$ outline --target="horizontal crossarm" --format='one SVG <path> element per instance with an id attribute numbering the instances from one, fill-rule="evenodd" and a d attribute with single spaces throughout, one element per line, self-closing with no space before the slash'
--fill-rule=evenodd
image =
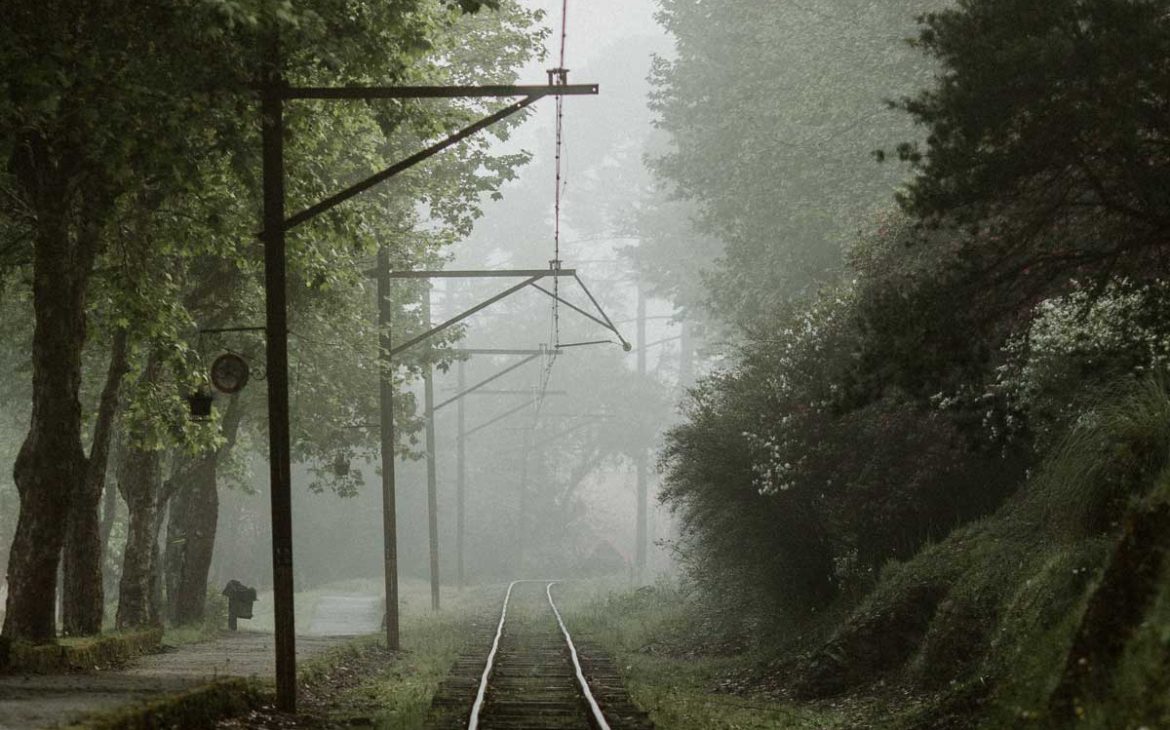
<path id="1" fill-rule="evenodd" d="M 558 350 L 543 348 L 538 349 L 524 348 L 451 348 L 450 352 L 457 355 L 535 355 L 544 354 L 555 355 L 560 354 Z"/>
<path id="2" fill-rule="evenodd" d="M 513 269 L 491 270 L 415 270 L 391 271 L 388 276 L 393 279 L 398 278 L 500 278 L 533 277 L 576 277 L 576 269 L 550 269 Z"/>
<path id="3" fill-rule="evenodd" d="M 282 91 L 285 99 L 356 100 L 426 98 L 449 98 L 533 96 L 595 95 L 599 94 L 599 84 L 561 85 L 495 85 L 463 86 L 400 86 L 378 87 L 349 86 L 324 88 L 320 87 L 288 87 Z"/>

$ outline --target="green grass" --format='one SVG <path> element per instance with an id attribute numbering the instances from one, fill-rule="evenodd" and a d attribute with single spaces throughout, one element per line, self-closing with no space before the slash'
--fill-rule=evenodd
<path id="1" fill-rule="evenodd" d="M 211 727 L 221 718 L 239 715 L 261 705 L 265 698 L 263 691 L 253 682 L 241 678 L 215 681 L 185 692 L 104 713 L 93 714 L 80 723 L 71 726 L 66 730 L 155 730 L 159 728 L 190 728 Z"/>
<path id="2" fill-rule="evenodd" d="M 457 658 L 474 636 L 474 619 L 492 611 L 503 590 L 496 587 L 478 588 L 461 591 L 444 589 L 442 597 L 443 611 L 435 615 L 429 608 L 429 588 L 425 583 L 406 582 L 402 587 L 404 608 L 400 628 L 403 653 L 400 658 L 386 667 L 384 671 L 338 698 L 337 709 L 330 714 L 329 721 L 339 725 L 354 717 L 369 717 L 380 730 L 414 730 L 422 727 L 427 717 L 434 694 Z M 383 645 L 381 636 L 360 640 L 340 654 L 328 655 L 306 671 L 328 671 L 328 666 L 344 660 L 345 651 L 359 651 L 362 646 Z"/>
<path id="3" fill-rule="evenodd" d="M 715 693 L 711 689 L 721 677 L 739 668 L 739 658 L 678 659 L 648 656 L 632 656 L 628 654 L 622 657 L 628 690 L 634 702 L 649 714 L 659 728 L 678 730 L 722 730 L 823 728 L 827 729 L 852 727 L 847 718 L 838 713 L 821 709 L 808 708 L 762 699 Z"/>
<path id="4" fill-rule="evenodd" d="M 466 647 L 471 635 L 469 614 L 454 612 L 432 617 L 409 617 L 402 626 L 402 641 L 405 654 L 387 673 L 373 682 L 357 690 L 358 699 L 369 699 L 380 708 L 375 717 L 376 726 L 382 730 L 411 730 L 422 727 L 430 708 L 433 696 L 459 654 Z"/>
<path id="5" fill-rule="evenodd" d="M 32 645 L 21 642 L 4 642 L 0 647 L 0 672 L 44 674 L 68 672 L 81 672 L 120 666 L 139 655 L 156 651 L 161 643 L 162 631 L 157 629 L 137 629 L 121 632 L 114 632 L 92 637 L 68 637 L 47 645 Z"/>
<path id="6" fill-rule="evenodd" d="M 632 700 L 663 730 L 797 730 L 808 729 L 829 730 L 852 727 L 849 710 L 791 704 L 760 696 L 745 696 L 716 692 L 719 683 L 760 660 L 752 654 L 700 655 L 687 649 L 697 643 L 688 599 L 673 585 L 663 583 L 638 593 L 617 583 L 568 583 L 558 589 L 557 598 L 571 632 L 578 640 L 589 642 L 607 651 L 619 666 Z"/>
<path id="7" fill-rule="evenodd" d="M 1170 551 L 1165 550 L 1163 541 L 1160 571 L 1156 590 L 1139 624 L 1134 627 L 1116 664 L 1110 668 L 1109 692 L 1104 698 L 1087 700 L 1078 727 L 1087 730 L 1152 730 L 1170 727 Z M 1170 504 L 1170 468 L 1161 475 L 1154 491 L 1145 502 L 1151 509 Z"/>

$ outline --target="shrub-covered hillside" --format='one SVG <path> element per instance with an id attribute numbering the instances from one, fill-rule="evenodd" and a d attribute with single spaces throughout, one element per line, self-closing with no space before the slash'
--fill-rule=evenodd
<path id="1" fill-rule="evenodd" d="M 749 319 L 721 310 L 738 345 L 727 365 L 697 384 L 662 454 L 666 501 L 680 517 L 683 531 L 676 547 L 700 600 L 726 638 L 752 642 L 774 667 L 760 672 L 795 697 L 811 699 L 888 692 L 891 685 L 928 699 L 917 710 L 887 713 L 891 726 L 1013 727 L 1025 721 L 1091 727 L 1168 726 L 1170 487 L 1166 369 L 1170 348 L 1166 288 L 1170 211 L 1170 3 L 1165 0 L 963 0 L 920 17 L 914 44 L 936 69 L 918 92 L 893 101 L 924 134 L 921 140 L 886 146 L 912 173 L 896 197 L 899 209 L 872 220 L 855 242 L 842 240 L 846 262 L 814 292 L 778 297 L 779 286 L 756 299 L 770 303 L 766 313 Z M 678 172 L 689 151 L 681 145 L 659 172 L 688 192 Z M 664 127 L 688 129 L 685 105 L 663 107 Z M 666 99 L 687 92 L 682 79 L 665 75 Z M 696 11 L 668 5 L 675 32 L 687 32 L 679 17 Z M 737 276 L 734 251 L 712 282 Z M 769 268 L 759 258 L 748 282 L 767 278 Z M 737 10 L 704 9 L 730 22 Z"/>

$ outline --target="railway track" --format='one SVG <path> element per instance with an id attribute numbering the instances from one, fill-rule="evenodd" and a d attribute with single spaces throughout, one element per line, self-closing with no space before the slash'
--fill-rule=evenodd
<path id="1" fill-rule="evenodd" d="M 509 586 L 488 650 L 462 656 L 436 695 L 428 728 L 440 730 L 653 730 L 650 720 L 630 702 L 620 676 L 608 658 L 590 646 L 578 644 L 570 634 L 555 603 L 555 581 L 515 581 Z"/>

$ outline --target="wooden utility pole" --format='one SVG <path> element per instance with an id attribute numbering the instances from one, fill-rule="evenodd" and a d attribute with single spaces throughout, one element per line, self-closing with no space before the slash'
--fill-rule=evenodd
<path id="1" fill-rule="evenodd" d="M 647 559 L 647 537 L 648 489 L 647 480 L 648 457 L 646 445 L 638 443 L 635 460 L 636 476 L 636 537 L 635 568 L 636 582 L 640 585 L 644 581 Z M 637 354 L 637 372 L 641 380 L 646 376 L 646 354 L 647 350 L 646 329 L 646 302 L 643 285 L 640 278 L 637 285 L 637 331 L 636 336 L 638 345 Z"/>
<path id="2" fill-rule="evenodd" d="M 275 642 L 277 705 L 282 711 L 295 713 L 297 697 L 295 651 L 295 631 L 292 539 L 288 372 L 283 140 L 284 136 L 281 62 L 277 43 L 274 37 L 269 55 L 262 93 L 262 144 L 266 319 L 266 357 L 269 430 L 270 491 L 272 527 Z"/>
<path id="3" fill-rule="evenodd" d="M 456 496 L 456 553 L 457 581 L 460 588 L 465 587 L 464 557 L 465 543 L 465 494 L 466 490 L 465 435 L 466 428 L 465 411 L 465 398 L 460 398 L 457 402 L 457 461 Z M 457 365 L 457 385 L 459 394 L 466 390 L 465 369 L 465 361 L 461 359 Z"/>
<path id="4" fill-rule="evenodd" d="M 395 472 L 395 440 L 393 411 L 392 316 L 392 302 L 390 298 L 389 250 L 383 245 L 378 251 L 376 276 L 377 286 L 379 337 L 379 407 L 381 474 L 383 501 L 385 611 L 386 644 L 390 651 L 400 650 L 398 596 Z"/>
<path id="5" fill-rule="evenodd" d="M 427 362 L 423 372 L 424 384 L 425 436 L 427 456 L 427 497 L 430 573 L 432 609 L 436 611 L 440 610 L 439 544 L 438 535 L 438 520 L 435 429 L 434 416 L 433 367 L 430 360 L 431 345 L 428 339 L 427 346 Z M 425 329 L 429 331 L 432 327 L 431 316 L 431 285 L 427 280 L 422 301 L 422 312 Z"/>
<path id="6" fill-rule="evenodd" d="M 274 575 L 275 647 L 278 708 L 293 713 L 296 707 L 296 675 L 291 508 L 286 281 L 286 233 L 307 222 L 528 107 L 545 96 L 596 95 L 599 91 L 597 84 L 569 85 L 563 78 L 555 85 L 406 86 L 291 87 L 283 80 L 278 45 L 274 36 L 261 75 L 263 202 L 265 269 L 270 481 Z M 287 217 L 284 204 L 283 105 L 288 100 L 368 101 L 374 99 L 438 99 L 522 97 L 417 152 Z M 385 247 L 379 251 L 378 281 L 380 333 L 380 402 L 385 538 L 387 647 L 398 649 L 398 607 L 395 509 L 392 356 L 432 333 L 427 333 L 394 349 L 390 341 L 389 259 Z M 546 275 L 542 272 L 524 283 L 437 327 L 442 329 Z"/>

